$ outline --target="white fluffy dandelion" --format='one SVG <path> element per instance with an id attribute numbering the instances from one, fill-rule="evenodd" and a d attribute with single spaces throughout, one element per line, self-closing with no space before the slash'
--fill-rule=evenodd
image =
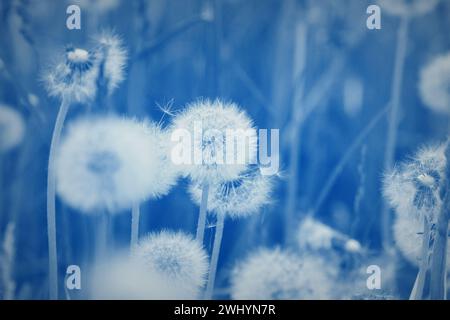
<path id="1" fill-rule="evenodd" d="M 49 94 L 62 99 L 66 99 L 72 102 L 78 102 L 85 103 L 95 98 L 96 92 L 96 83 L 98 76 L 98 67 L 95 54 L 87 50 L 73 47 L 67 47 L 64 59 L 49 70 L 44 76 L 44 81 Z"/>
<path id="2" fill-rule="evenodd" d="M 7 105 L 0 104 L 0 153 L 8 151 L 19 145 L 22 141 L 25 133 L 25 126 L 23 118 L 19 112 L 13 108 Z"/>
<path id="3" fill-rule="evenodd" d="M 87 118 L 77 121 L 70 126 L 60 148 L 56 162 L 58 184 L 57 187 L 58 193 L 67 204 L 84 212 L 93 212 L 105 210 L 113 212 L 129 208 L 136 203 L 166 194 L 175 181 L 175 175 L 168 164 L 165 142 L 165 135 L 157 126 L 151 123 L 140 123 L 133 120 L 111 117 L 106 118 Z"/>
<path id="4" fill-rule="evenodd" d="M 439 2 L 439 0 L 378 0 L 378 2 L 383 10 L 384 10 L 389 14 L 397 16 L 404 16 L 402 15 L 411 16 L 418 16 L 423 15 L 433 10 Z"/>
<path id="5" fill-rule="evenodd" d="M 422 69 L 420 75 L 419 90 L 421 98 L 424 104 L 435 112 L 450 114 L 450 53 L 437 57 Z"/>
<path id="6" fill-rule="evenodd" d="M 261 299 L 265 300 L 288 299 L 329 299 L 333 297 L 333 283 L 337 272 L 318 256 L 306 255 L 302 257 L 280 249 L 262 249 L 251 255 L 233 269 L 231 279 L 231 293 L 232 299 Z"/>
<path id="7" fill-rule="evenodd" d="M 133 251 L 133 256 L 140 261 L 152 272 L 156 274 L 159 279 L 163 281 L 168 288 L 176 288 L 183 297 L 187 299 L 191 299 L 198 298 L 201 289 L 204 285 L 206 276 L 208 269 L 208 260 L 206 252 L 200 244 L 188 235 L 180 232 L 175 232 L 163 231 L 159 233 L 151 234 L 140 241 Z"/>
<path id="8" fill-rule="evenodd" d="M 217 213 L 219 215 L 225 215 L 234 218 L 245 217 L 259 212 L 261 208 L 271 202 L 271 194 L 273 187 L 273 179 L 269 176 L 262 175 L 260 171 L 255 165 L 242 172 L 236 179 L 215 184 L 210 186 L 207 208 L 208 211 Z M 189 191 L 194 202 L 200 205 L 201 202 L 202 190 L 201 184 L 194 182 L 190 184 Z"/>
<path id="9" fill-rule="evenodd" d="M 191 163 L 181 166 L 184 174 L 201 183 L 208 183 L 210 184 L 237 178 L 240 173 L 245 170 L 247 165 L 251 163 L 255 163 L 257 142 L 256 131 L 250 118 L 235 103 L 226 103 L 220 100 L 211 101 L 209 100 L 203 100 L 188 105 L 187 109 L 180 113 L 173 119 L 172 130 L 184 130 L 190 133 L 191 138 L 190 145 L 194 153 L 198 151 L 201 156 L 199 163 L 192 156 Z M 247 147 L 248 156 L 245 163 L 230 163 L 226 161 L 228 152 L 235 152 L 228 157 L 235 159 L 238 158 L 239 147 L 232 150 L 227 149 L 227 130 L 242 130 L 242 132 L 248 133 L 248 149 Z"/>
<path id="10" fill-rule="evenodd" d="M 390 172 L 386 174 L 383 183 L 383 194 L 391 206 L 400 215 L 412 215 L 416 217 L 420 215 L 425 215 L 431 219 L 440 209 L 441 203 L 441 199 L 439 195 L 440 187 L 442 181 L 446 163 L 446 159 L 444 153 L 446 145 L 443 144 L 434 146 L 422 148 L 412 157 L 410 161 L 406 161 Z"/>
<path id="11" fill-rule="evenodd" d="M 124 47 L 121 38 L 114 34 L 107 32 L 103 32 L 103 33 L 95 37 L 95 42 L 97 46 L 96 53 L 99 57 L 100 62 L 100 73 L 105 83 L 109 94 L 111 94 L 125 78 L 125 67 L 127 59 L 127 52 Z"/>

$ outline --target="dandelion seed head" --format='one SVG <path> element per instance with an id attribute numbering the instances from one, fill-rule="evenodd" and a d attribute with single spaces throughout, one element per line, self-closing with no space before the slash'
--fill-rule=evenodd
<path id="1" fill-rule="evenodd" d="M 439 0 L 377 0 L 384 12 L 385 10 L 388 14 L 396 16 L 402 16 L 406 15 L 411 16 L 419 16 L 428 13 L 434 9 L 438 5 Z"/>
<path id="2" fill-rule="evenodd" d="M 125 69 L 127 58 L 127 52 L 123 45 L 123 41 L 116 35 L 110 32 L 104 32 L 96 37 L 97 49 L 97 54 L 99 55 L 100 67 L 104 69 L 102 74 L 107 84 L 108 93 L 112 93 L 125 78 Z"/>
<path id="3" fill-rule="evenodd" d="M 220 100 L 202 100 L 191 104 L 187 108 L 173 119 L 172 130 L 187 130 L 191 136 L 191 147 L 193 151 L 198 150 L 202 157 L 202 163 L 195 163 L 194 158 L 191 164 L 180 166 L 183 173 L 196 181 L 212 183 L 231 180 L 238 178 L 240 173 L 245 170 L 248 164 L 256 163 L 257 136 L 251 119 L 234 103 L 226 103 Z M 227 163 L 225 152 L 230 152 L 226 147 L 227 142 L 226 140 L 227 130 L 242 130 L 248 133 L 247 157 L 245 163 Z M 237 159 L 239 147 L 234 149 L 233 159 Z M 195 132 L 198 124 L 201 128 L 202 134 Z"/>
<path id="4" fill-rule="evenodd" d="M 333 287 L 333 278 L 337 275 L 333 268 L 328 266 L 320 257 L 311 255 L 306 255 L 302 257 L 286 251 L 278 249 L 261 249 L 248 257 L 234 268 L 231 275 L 231 293 L 232 299 L 261 299 L 265 300 L 288 299 L 328 299 L 332 297 Z"/>
<path id="5" fill-rule="evenodd" d="M 158 275 L 169 287 L 174 286 L 178 287 L 181 291 L 185 292 L 186 298 L 198 298 L 199 293 L 205 282 L 205 278 L 208 270 L 208 260 L 206 252 L 192 237 L 180 232 L 175 232 L 163 231 L 159 233 L 154 233 L 139 241 L 139 243 L 133 250 L 133 256 L 144 264 L 150 270 Z"/>
<path id="6" fill-rule="evenodd" d="M 106 118 L 85 118 L 75 121 L 69 128 L 67 134 L 62 141 L 56 160 L 57 190 L 60 197 L 71 206 L 87 213 L 93 213 L 99 210 L 106 210 L 112 213 L 131 207 L 135 202 L 140 202 L 166 194 L 175 182 L 176 173 L 168 163 L 167 146 L 167 135 L 161 131 L 159 127 L 149 122 L 141 123 L 134 120 L 110 116 Z"/>
<path id="7" fill-rule="evenodd" d="M 49 69 L 47 73 L 44 76 L 44 80 L 47 90 L 51 96 L 62 98 L 67 98 L 76 102 L 84 103 L 93 99 L 96 94 L 96 82 L 98 74 L 98 70 L 95 59 L 95 55 L 86 50 L 70 46 L 66 48 L 64 61 L 57 64 Z"/>
<path id="8" fill-rule="evenodd" d="M 25 133 L 25 124 L 23 118 L 20 113 L 13 108 L 7 105 L 0 104 L 0 153 L 8 151 L 19 145 L 22 141 L 24 137 Z"/>
<path id="9" fill-rule="evenodd" d="M 251 166 L 245 171 L 241 173 L 237 179 L 219 183 L 209 186 L 209 193 L 208 197 L 207 210 L 219 214 L 224 214 L 232 218 L 236 218 L 248 216 L 259 212 L 261 208 L 271 202 L 271 194 L 273 187 L 273 180 L 271 176 L 262 175 L 257 166 Z M 189 189 L 191 197 L 196 204 L 200 205 L 202 196 L 202 185 L 197 182 L 191 182 Z"/>
<path id="10" fill-rule="evenodd" d="M 436 58 L 423 68 L 420 73 L 419 88 L 420 96 L 424 104 L 432 110 L 439 113 L 450 114 L 450 53 L 445 54 Z"/>
<path id="11" fill-rule="evenodd" d="M 391 206 L 400 215 L 415 215 L 413 216 L 427 215 L 431 221 L 434 215 L 439 211 L 442 202 L 439 193 L 440 186 L 444 172 L 446 163 L 445 152 L 445 144 L 421 148 L 410 160 L 404 162 L 385 175 L 383 183 L 383 194 Z"/>

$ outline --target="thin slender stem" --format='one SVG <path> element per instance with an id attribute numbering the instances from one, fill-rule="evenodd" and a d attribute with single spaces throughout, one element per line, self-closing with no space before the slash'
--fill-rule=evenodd
<path id="1" fill-rule="evenodd" d="M 207 286 L 205 293 L 205 299 L 209 300 L 212 299 L 217 269 L 218 262 L 221 246 L 223 235 L 225 218 L 225 214 L 217 214 L 217 222 L 215 235 L 214 239 L 213 248 L 209 272 Z"/>
<path id="2" fill-rule="evenodd" d="M 207 209 L 208 198 L 209 190 L 209 185 L 208 183 L 204 183 L 202 187 L 202 196 L 199 214 L 197 229 L 196 234 L 196 239 L 199 243 L 203 244 L 204 235 L 206 223 Z"/>
<path id="3" fill-rule="evenodd" d="M 104 212 L 100 214 L 97 232 L 97 236 L 96 247 L 97 247 L 96 254 L 96 258 L 99 263 L 107 254 L 108 229 L 109 222 L 109 218 L 108 213 Z"/>
<path id="4" fill-rule="evenodd" d="M 135 203 L 132 208 L 131 230 L 131 239 L 130 244 L 131 248 L 135 246 L 137 244 L 139 235 L 139 228 L 140 212 L 140 208 L 139 203 Z"/>
<path id="5" fill-rule="evenodd" d="M 50 148 L 48 167 L 47 188 L 47 221 L 48 243 L 49 265 L 49 298 L 52 300 L 58 299 L 57 251 L 56 236 L 56 188 L 55 159 L 59 145 L 60 138 L 65 119 L 69 110 L 70 102 L 65 98 L 63 98 L 58 113 L 53 132 Z"/>
<path id="6" fill-rule="evenodd" d="M 397 136 L 398 119 L 399 115 L 401 98 L 401 93 L 403 82 L 403 77 L 408 35 L 409 23 L 409 17 L 405 15 L 401 18 L 400 25 L 397 35 L 397 41 L 393 78 L 391 88 L 391 100 L 392 106 L 389 117 L 387 140 L 384 163 L 385 170 L 390 170 L 393 166 Z M 391 226 L 390 221 L 390 209 L 385 205 L 382 210 L 381 221 L 381 229 L 383 245 L 385 249 L 390 247 L 391 239 L 390 231 Z"/>
<path id="7" fill-rule="evenodd" d="M 424 218 L 424 230 L 422 243 L 421 262 L 418 274 L 412 290 L 410 296 L 410 300 L 419 300 L 423 299 L 423 297 L 426 275 L 428 270 L 429 264 L 429 243 L 430 227 L 428 222 L 426 218 Z"/>

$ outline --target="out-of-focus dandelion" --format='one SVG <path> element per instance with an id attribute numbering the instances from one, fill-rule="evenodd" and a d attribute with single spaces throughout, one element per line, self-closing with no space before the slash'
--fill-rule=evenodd
<path id="1" fill-rule="evenodd" d="M 251 166 L 236 179 L 216 184 L 211 186 L 210 197 L 207 208 L 207 210 L 215 213 L 217 221 L 209 274 L 205 297 L 208 299 L 212 298 L 217 267 L 220 251 L 224 228 L 225 218 L 227 216 L 234 218 L 247 216 L 259 212 L 263 206 L 270 203 L 270 197 L 273 186 L 273 182 L 271 177 L 262 175 L 257 166 Z M 190 190 L 193 199 L 196 203 L 200 203 L 201 197 L 201 188 L 199 184 L 192 183 Z"/>
<path id="2" fill-rule="evenodd" d="M 176 173 L 173 169 L 168 158 L 168 136 L 156 125 L 150 122 L 141 123 L 134 120 L 111 116 L 104 118 L 85 118 L 77 121 L 70 126 L 56 158 L 57 188 L 58 193 L 65 202 L 71 206 L 87 213 L 93 213 L 106 211 L 113 213 L 133 207 L 132 232 L 132 244 L 136 242 L 138 237 L 139 209 L 139 203 L 150 198 L 156 198 L 166 194 L 176 181 Z"/>
<path id="3" fill-rule="evenodd" d="M 179 299 L 178 288 L 168 287 L 158 275 L 147 268 L 141 262 L 136 259 L 130 258 L 129 254 L 121 253 L 105 262 L 105 261 L 96 264 L 89 273 L 89 296 L 91 299 L 122 300 L 131 299 L 136 300 L 163 299 Z"/>
<path id="4" fill-rule="evenodd" d="M 299 225 L 297 241 L 300 249 L 305 250 L 303 249 L 314 251 L 323 250 L 332 250 L 337 249 L 353 253 L 361 252 L 362 248 L 361 244 L 357 240 L 353 239 L 334 229 L 310 217 L 306 217 Z"/>
<path id="5" fill-rule="evenodd" d="M 434 111 L 441 113 L 450 114 L 450 53 L 446 53 L 448 54 L 437 57 L 422 69 L 420 75 L 419 90 L 422 101 L 428 107 Z"/>
<path id="6" fill-rule="evenodd" d="M 140 240 L 139 244 L 133 248 L 133 257 L 137 259 L 163 282 L 165 287 L 171 288 L 178 291 L 179 298 L 190 299 L 198 298 L 201 289 L 204 285 L 206 276 L 208 269 L 208 260 L 206 252 L 201 245 L 190 236 L 180 232 L 175 232 L 163 231 L 159 233 L 151 234 L 145 238 Z"/>
<path id="7" fill-rule="evenodd" d="M 23 118 L 20 113 L 13 108 L 7 105 L 0 104 L 0 153 L 6 152 L 12 149 L 21 143 L 23 139 L 25 132 L 25 126 Z"/>
<path id="8" fill-rule="evenodd" d="M 343 102 L 344 110 L 347 115 L 351 117 L 355 116 L 361 109 L 363 103 L 364 93 L 364 87 L 362 81 L 358 78 L 353 76 L 347 78 L 344 83 L 343 90 Z"/>
<path id="9" fill-rule="evenodd" d="M 220 100 L 201 100 L 190 105 L 173 119 L 172 130 L 182 130 L 190 134 L 189 147 L 194 152 L 190 156 L 190 163 L 179 165 L 180 169 L 185 176 L 189 176 L 192 180 L 201 184 L 202 188 L 202 194 L 196 239 L 202 243 L 206 219 L 206 210 L 208 201 L 209 187 L 214 184 L 235 179 L 246 169 L 248 164 L 256 162 L 256 152 L 257 142 L 256 131 L 253 127 L 252 121 L 235 103 L 226 103 Z M 237 134 L 236 139 L 242 138 L 247 139 L 246 158 L 244 163 L 229 163 L 226 159 L 239 159 L 240 148 L 229 149 L 229 140 L 227 148 L 227 130 L 231 130 Z"/>
<path id="10" fill-rule="evenodd" d="M 100 72 L 99 81 L 102 84 L 98 87 L 105 87 L 107 94 L 111 94 L 124 79 L 126 60 L 127 62 L 127 52 L 124 47 L 121 39 L 113 33 L 109 32 L 103 32 L 95 37 L 96 49 L 96 54 L 100 57 L 99 74 Z"/>
<path id="11" fill-rule="evenodd" d="M 336 275 L 336 269 L 328 265 L 318 256 L 310 255 L 298 256 L 292 253 L 277 248 L 272 250 L 266 249 L 261 249 L 257 252 L 251 255 L 233 269 L 231 279 L 231 295 L 232 299 L 262 299 L 266 300 L 283 299 L 329 299 L 333 297 L 333 285 Z"/>
<path id="12" fill-rule="evenodd" d="M 439 0 L 377 0 L 383 11 L 385 11 L 389 14 L 397 16 L 404 16 L 402 15 L 411 16 L 418 16 L 423 15 L 433 10 L 439 2 Z"/>

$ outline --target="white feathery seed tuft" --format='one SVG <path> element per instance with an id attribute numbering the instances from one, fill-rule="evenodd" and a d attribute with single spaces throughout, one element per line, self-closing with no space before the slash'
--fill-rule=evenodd
<path id="1" fill-rule="evenodd" d="M 24 137 L 25 133 L 25 124 L 22 115 L 17 111 L 13 108 L 7 105 L 0 104 L 0 153 L 8 151 L 19 145 L 22 141 Z"/>
<path id="2" fill-rule="evenodd" d="M 105 210 L 113 213 L 125 209 L 130 208 L 133 204 L 166 194 L 176 181 L 176 173 L 168 160 L 167 135 L 158 126 L 149 122 L 142 123 L 132 120 L 110 116 L 106 118 L 85 118 L 77 121 L 70 126 L 66 135 L 62 141 L 56 160 L 57 191 L 59 195 L 67 204 L 84 212 L 89 213 Z"/>
<path id="3" fill-rule="evenodd" d="M 192 137 L 190 142 L 193 152 L 198 151 L 202 158 L 202 163 L 195 163 L 193 156 L 191 164 L 179 165 L 184 175 L 189 176 L 194 180 L 202 183 L 206 182 L 211 184 L 238 178 L 239 174 L 246 169 L 248 164 L 256 163 L 257 138 L 256 131 L 250 118 L 235 103 L 226 103 L 220 100 L 201 100 L 190 104 L 184 111 L 174 117 L 171 130 L 175 130 L 179 129 L 188 131 Z M 226 152 L 230 152 L 226 147 L 226 134 L 227 130 L 240 130 L 249 131 L 246 163 L 226 163 Z M 201 126 L 202 134 L 196 134 L 195 125 Z M 238 147 L 234 149 L 233 159 L 237 159 L 237 153 Z"/>
<path id="4" fill-rule="evenodd" d="M 232 180 L 215 184 L 210 186 L 207 208 L 208 211 L 226 215 L 232 218 L 236 218 L 248 216 L 259 212 L 261 208 L 271 202 L 271 194 L 273 187 L 273 180 L 271 176 L 262 175 L 257 166 L 251 166 L 245 171 L 241 173 L 237 179 Z M 200 205 L 202 196 L 202 187 L 200 182 L 191 182 L 189 189 L 191 197 L 196 204 Z"/>
<path id="5" fill-rule="evenodd" d="M 299 256 L 277 248 L 272 250 L 266 249 L 261 249 L 247 258 L 233 269 L 231 280 L 231 293 L 232 299 L 251 299 L 266 300 L 289 299 L 328 299 L 332 298 L 333 290 L 333 284 L 336 277 L 336 269 L 330 266 L 318 256 L 310 255 Z"/>
<path id="6" fill-rule="evenodd" d="M 421 98 L 424 104 L 432 110 L 439 113 L 450 114 L 450 53 L 437 57 L 422 69 L 420 73 L 419 90 Z"/>
<path id="7" fill-rule="evenodd" d="M 202 287 L 204 286 L 208 269 L 208 259 L 207 254 L 201 245 L 190 236 L 181 232 L 163 231 L 159 233 L 154 233 L 147 236 L 140 240 L 138 244 L 133 249 L 133 256 L 160 279 L 169 288 L 176 288 L 183 297 L 187 299 L 193 299 L 198 298 Z"/>

